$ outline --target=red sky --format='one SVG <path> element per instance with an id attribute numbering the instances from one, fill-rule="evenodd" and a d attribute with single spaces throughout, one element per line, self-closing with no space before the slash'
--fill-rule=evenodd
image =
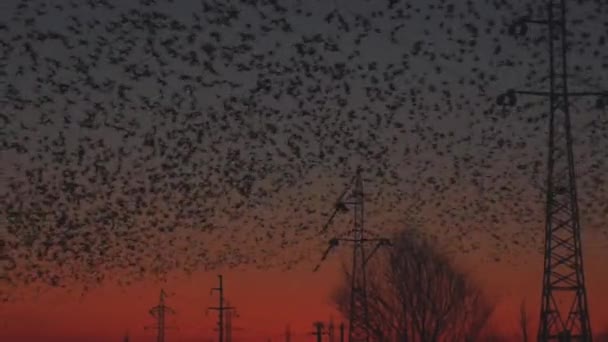
<path id="1" fill-rule="evenodd" d="M 206 307 L 216 305 L 216 296 L 210 294 L 210 288 L 216 286 L 217 272 L 189 276 L 175 276 L 166 284 L 144 282 L 123 289 L 108 285 L 92 290 L 82 298 L 55 290 L 16 303 L 4 304 L 0 311 L 2 326 L 0 340 L 18 342 L 41 341 L 119 341 L 127 330 L 134 341 L 153 341 L 153 333 L 144 331 L 144 326 L 152 324 L 153 320 L 148 314 L 148 309 L 157 303 L 161 285 L 170 295 L 166 302 L 177 311 L 171 323 L 180 329 L 167 334 L 170 341 L 201 341 L 215 336 L 212 331 L 216 317 L 213 311 L 206 315 Z M 236 270 L 222 272 L 225 280 L 226 296 L 237 309 L 240 317 L 234 319 L 234 326 L 242 329 L 234 332 L 234 340 L 252 341 L 282 340 L 286 325 L 290 324 L 295 340 L 311 340 L 312 322 L 316 320 L 328 320 L 332 316 L 339 322 L 339 316 L 333 311 L 328 298 L 339 277 L 339 257 L 335 256 L 316 273 L 311 273 L 311 267 L 303 265 L 293 272 Z M 520 302 L 525 296 L 535 329 L 538 312 L 538 300 L 540 293 L 540 272 L 542 265 L 540 256 L 530 257 L 527 264 L 511 265 L 504 263 L 477 263 L 474 257 L 460 258 L 460 262 L 485 288 L 489 296 L 497 301 L 497 309 L 492 324 L 504 334 L 514 334 Z M 608 282 L 605 251 L 591 246 L 586 253 L 586 270 L 591 320 L 595 333 L 608 329 L 608 297 L 603 290 Z"/>

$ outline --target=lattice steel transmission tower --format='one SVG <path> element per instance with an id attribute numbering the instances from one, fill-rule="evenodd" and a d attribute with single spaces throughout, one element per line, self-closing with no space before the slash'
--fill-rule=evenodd
<path id="1" fill-rule="evenodd" d="M 159 301 L 159 304 L 149 310 L 150 315 L 154 317 L 157 321 L 155 326 L 146 327 L 145 329 L 155 329 L 157 332 L 157 342 L 165 342 L 165 331 L 171 328 L 166 325 L 166 315 L 175 313 L 173 309 L 165 305 L 165 300 L 166 296 L 165 291 L 161 289 Z"/>
<path id="2" fill-rule="evenodd" d="M 571 128 L 570 97 L 595 96 L 598 100 L 597 104 L 598 108 L 605 106 L 608 92 L 570 92 L 568 78 L 567 6 L 564 0 L 551 0 L 546 2 L 546 18 L 534 21 L 528 17 L 520 18 L 509 30 L 512 35 L 522 35 L 526 33 L 530 24 L 544 25 L 548 30 L 549 76 L 549 91 L 522 91 L 510 90 L 498 97 L 498 105 L 516 105 L 518 94 L 544 97 L 548 99 L 549 128 L 547 172 L 546 186 L 544 268 L 538 341 L 592 341 L 592 334 L 589 317 L 584 275 L 580 225 L 573 148 L 573 138 Z"/>
<path id="3" fill-rule="evenodd" d="M 367 300 L 366 279 L 366 265 L 375 252 L 382 246 L 391 244 L 388 239 L 374 237 L 369 239 L 368 235 L 375 235 L 365 229 L 364 222 L 364 196 L 362 174 L 362 169 L 359 167 L 354 178 L 351 183 L 341 195 L 335 205 L 334 211 L 321 231 L 325 232 L 335 217 L 340 212 L 348 212 L 348 205 L 354 208 L 354 228 L 341 236 L 331 239 L 328 248 L 322 256 L 321 262 L 325 260 L 332 249 L 338 246 L 340 242 L 348 242 L 353 244 L 353 259 L 352 259 L 350 304 L 349 321 L 349 342 L 369 341 L 369 316 Z M 374 249 L 367 253 L 364 248 L 365 243 L 375 243 Z M 319 269 L 320 263 L 315 268 L 315 272 Z"/>

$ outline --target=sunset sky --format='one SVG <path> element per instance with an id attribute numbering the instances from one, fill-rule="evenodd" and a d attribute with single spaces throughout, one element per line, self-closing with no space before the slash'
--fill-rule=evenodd
<path id="1" fill-rule="evenodd" d="M 168 332 L 168 339 L 175 341 L 200 341 L 206 338 L 217 338 L 213 331 L 217 317 L 214 312 L 205 313 L 206 307 L 217 305 L 217 295 L 210 295 L 210 288 L 217 286 L 217 272 L 208 272 L 187 278 L 179 275 L 166 283 L 143 282 L 128 288 L 118 288 L 114 286 L 103 286 L 88 293 L 83 297 L 50 290 L 46 293 L 32 296 L 27 300 L 12 304 L 3 304 L 0 314 L 3 321 L 2 338 L 7 341 L 68 341 L 67 337 L 74 337 L 73 341 L 117 341 L 128 331 L 135 342 L 153 340 L 154 334 L 143 330 L 144 326 L 154 325 L 148 310 L 157 303 L 161 286 L 169 295 L 167 302 L 177 313 L 169 321 L 180 330 Z M 234 326 L 243 330 L 234 330 L 234 339 L 246 341 L 284 340 L 285 326 L 290 325 L 294 340 L 312 340 L 313 322 L 319 320 L 340 322 L 341 318 L 330 303 L 331 291 L 340 279 L 339 256 L 314 273 L 309 266 L 291 272 L 238 270 L 223 272 L 226 290 L 226 297 L 237 310 L 240 317 L 234 319 Z M 537 256 L 527 259 L 528 265 L 483 264 L 476 266 L 474 260 L 466 264 L 498 305 L 492 323 L 503 334 L 510 335 L 517 331 L 520 303 L 525 298 L 531 315 L 534 334 L 538 312 L 537 307 L 540 296 L 540 275 L 542 259 Z M 608 297 L 601 293 L 608 280 L 608 274 L 604 271 L 606 254 L 597 248 L 587 251 L 587 284 L 592 325 L 596 332 L 608 329 Z"/>
<path id="2" fill-rule="evenodd" d="M 295 342 L 312 340 L 313 321 L 346 321 L 335 309 L 330 296 L 342 279 L 341 263 L 349 261 L 351 250 L 343 245 L 314 274 L 313 270 L 331 238 L 352 228 L 352 215 L 338 215 L 326 231 L 321 230 L 357 167 L 363 166 L 366 227 L 382 237 L 401 229 L 414 229 L 430 239 L 482 288 L 496 306 L 490 328 L 516 340 L 520 303 L 525 300 L 535 336 L 541 293 L 547 134 L 546 101 L 519 98 L 517 107 L 497 107 L 496 97 L 511 88 L 547 90 L 546 29 L 530 29 L 529 37 L 508 36 L 508 25 L 524 14 L 543 15 L 538 1 L 307 1 L 150 1 L 10 0 L 0 3 L 0 62 L 3 66 L 0 106 L 0 255 L 13 257 L 17 265 L 0 278 L 0 341 L 12 342 L 59 341 L 119 341 L 127 332 L 134 341 L 153 341 L 155 332 L 143 330 L 155 322 L 148 312 L 158 301 L 161 288 L 168 294 L 167 304 L 174 309 L 167 341 L 215 341 L 216 314 L 205 309 L 218 303 L 211 291 L 222 273 L 229 302 L 238 309 L 233 336 L 236 341 L 282 341 L 289 325 Z M 606 108 L 594 108 L 595 99 L 574 99 L 572 124 L 589 306 L 593 332 L 608 331 L 608 119 Z M 570 3 L 572 90 L 606 91 L 608 8 L 603 0 Z"/>

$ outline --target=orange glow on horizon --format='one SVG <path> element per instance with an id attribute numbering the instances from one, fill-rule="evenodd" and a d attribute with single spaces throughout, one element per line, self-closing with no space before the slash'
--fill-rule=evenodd
<path id="1" fill-rule="evenodd" d="M 170 320 L 170 326 L 177 326 L 179 330 L 169 331 L 167 335 L 171 340 L 182 341 L 214 339 L 215 312 L 206 313 L 206 307 L 216 305 L 217 296 L 210 293 L 210 288 L 216 286 L 217 272 L 189 277 L 172 277 L 168 284 L 146 283 L 141 282 L 125 289 L 107 285 L 92 290 L 82 298 L 57 291 L 50 291 L 30 300 L 5 304 L 0 312 L 4 327 L 0 336 L 3 341 L 34 341 L 58 339 L 64 341 L 71 336 L 93 340 L 96 336 L 101 341 L 117 341 L 128 331 L 134 341 L 148 341 L 153 337 L 154 331 L 145 331 L 143 327 L 154 323 L 147 310 L 157 303 L 160 287 L 164 288 L 170 294 L 166 303 L 178 312 Z M 226 297 L 237 309 L 239 317 L 234 319 L 234 340 L 254 341 L 281 340 L 287 324 L 291 326 L 294 341 L 311 339 L 312 323 L 317 320 L 329 321 L 332 316 L 337 323 L 342 320 L 329 302 L 330 293 L 339 279 L 339 261 L 338 257 L 324 265 L 317 274 L 305 266 L 291 272 L 234 270 L 223 272 L 226 290 Z M 501 264 L 480 264 L 472 268 L 473 275 L 482 283 L 488 294 L 498 304 L 492 319 L 492 327 L 502 334 L 512 336 L 517 335 L 517 322 L 521 300 L 526 298 L 531 324 L 531 334 L 535 334 L 540 283 L 540 256 L 525 267 L 519 266 L 511 268 Z M 594 332 L 598 333 L 608 328 L 608 297 L 601 295 L 608 281 L 608 274 L 602 271 L 602 262 L 597 258 L 586 258 L 586 268 L 590 313 Z"/>

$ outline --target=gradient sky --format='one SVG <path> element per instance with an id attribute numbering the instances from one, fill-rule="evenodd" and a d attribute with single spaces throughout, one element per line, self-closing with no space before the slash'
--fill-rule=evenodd
<path id="1" fill-rule="evenodd" d="M 215 336 L 211 331 L 216 323 L 216 317 L 213 312 L 205 315 L 206 307 L 216 305 L 216 297 L 210 295 L 210 288 L 216 285 L 216 272 L 187 277 L 176 275 L 167 283 L 142 282 L 126 289 L 108 285 L 92 290 L 83 297 L 62 293 L 57 290 L 32 296 L 27 300 L 12 304 L 3 304 L 0 314 L 3 323 L 2 336 L 6 341 L 17 341 L 58 340 L 71 336 L 83 339 L 105 341 L 118 340 L 127 330 L 136 342 L 149 340 L 153 334 L 146 334 L 143 330 L 144 326 L 153 324 L 153 320 L 146 311 L 158 301 L 159 288 L 163 287 L 169 294 L 167 303 L 178 312 L 171 320 L 173 326 L 177 326 L 179 330 L 168 333 L 172 341 L 192 341 Z M 332 289 L 339 280 L 339 256 L 315 273 L 304 267 L 292 272 L 242 270 L 224 272 L 226 295 L 231 305 L 236 306 L 240 317 L 234 319 L 234 326 L 243 329 L 234 331 L 234 339 L 250 341 L 281 340 L 286 326 L 290 324 L 295 340 L 297 334 L 304 334 L 297 340 L 311 340 L 312 322 L 319 320 L 329 321 L 332 316 L 336 322 L 341 320 L 328 301 Z M 497 310 L 491 322 L 499 331 L 507 335 L 512 334 L 517 327 L 519 304 L 525 297 L 535 328 L 540 289 L 541 258 L 529 258 L 529 265 L 514 267 L 501 264 L 488 264 L 472 267 L 472 272 L 497 304 Z M 590 250 L 587 254 L 587 281 L 590 311 L 593 327 L 598 332 L 608 327 L 608 299 L 600 293 L 608 281 L 608 274 L 601 271 L 606 266 L 596 251 Z M 466 265 L 476 265 L 470 259 Z"/>
<path id="2" fill-rule="evenodd" d="M 167 302 L 177 313 L 171 322 L 180 329 L 167 334 L 173 342 L 212 339 L 215 316 L 204 309 L 216 303 L 210 292 L 220 272 L 224 275 L 227 297 L 237 309 L 235 339 L 246 341 L 280 340 L 289 324 L 296 340 L 310 340 L 313 321 L 341 320 L 328 299 L 340 278 L 340 260 L 347 256 L 348 249 L 331 256 L 318 273 L 311 272 L 331 236 L 346 231 L 351 223 L 349 218 L 338 218 L 327 234 L 317 234 L 356 165 L 365 164 L 367 226 L 381 233 L 412 227 L 438 239 L 443 253 L 452 253 L 458 265 L 469 272 L 497 305 L 491 326 L 508 337 L 516 334 L 519 305 L 525 298 L 535 334 L 541 283 L 543 197 L 537 186 L 543 183 L 546 122 L 542 119 L 543 102 L 508 110 L 494 107 L 494 98 L 506 89 L 544 87 L 538 80 L 547 64 L 538 40 L 506 37 L 505 25 L 536 1 L 457 2 L 451 11 L 445 1 L 399 2 L 391 14 L 401 9 L 405 15 L 396 19 L 375 12 L 387 4 L 345 0 L 308 2 L 290 1 L 286 15 L 274 13 L 270 4 L 243 8 L 240 18 L 229 27 L 205 22 L 203 32 L 191 46 L 199 47 L 219 32 L 225 44 L 236 47 L 242 31 L 254 34 L 250 53 L 240 54 L 230 63 L 215 65 L 221 75 L 214 77 L 174 56 L 162 67 L 143 51 L 143 42 L 152 37 L 157 44 L 175 33 L 163 28 L 154 34 L 134 28 L 129 34 L 106 35 L 102 29 L 121 19 L 137 2 L 121 1 L 116 10 L 79 8 L 65 11 L 50 10 L 28 25 L 33 9 L 16 10 L 17 0 L 0 3 L 1 42 L 14 42 L 3 47 L 2 64 L 6 64 L 6 80 L 25 98 L 51 97 L 55 103 L 23 107 L 12 100 L 2 101 L 2 112 L 10 118 L 1 137 L 4 146 L 26 146 L 26 154 L 11 148 L 1 150 L 7 176 L 0 180 L 2 212 L 8 215 L 15 207 L 34 208 L 50 198 L 36 192 L 26 172 L 42 168 L 45 177 L 38 183 L 61 187 L 67 167 L 55 161 L 42 138 L 65 137 L 67 154 L 74 152 L 84 137 L 103 140 L 105 148 L 89 155 L 113 154 L 103 166 L 112 170 L 123 167 L 110 185 L 78 178 L 92 194 L 100 194 L 95 205 L 73 203 L 64 199 L 50 202 L 51 217 L 28 225 L 0 220 L 0 235 L 15 243 L 20 269 L 31 270 L 33 255 L 60 230 L 54 226 L 60 210 L 76 223 L 92 217 L 81 229 L 95 233 L 78 241 L 106 252 L 104 256 L 62 254 L 68 266 L 60 269 L 54 261 L 39 267 L 59 274 L 70 292 L 35 284 L 19 288 L 0 287 L 4 293 L 15 293 L 15 300 L 0 304 L 0 341 L 117 341 L 127 332 L 138 342 L 154 338 L 142 328 L 154 322 L 147 312 L 157 301 L 161 287 L 169 294 Z M 608 263 L 608 186 L 608 119 L 583 100 L 575 102 L 574 128 L 582 219 L 586 279 L 593 330 L 608 331 Z M 67 50 L 58 42 L 31 42 L 36 53 L 65 63 L 56 76 L 49 60 L 31 71 L 22 34 L 36 29 L 66 32 L 69 37 L 103 45 L 103 55 L 114 56 L 122 47 L 137 46 L 123 62 L 158 70 L 167 84 L 128 78 L 121 66 L 100 59 L 90 72 L 98 81 L 112 79 L 134 87 L 130 102 L 120 100 L 117 91 L 89 90 L 82 83 L 66 95 L 58 95 L 48 83 L 39 84 L 35 76 L 44 75 L 57 82 L 71 82 L 80 78 L 73 55 L 86 60 L 94 45 Z M 222 131 L 221 122 L 209 120 L 202 150 L 193 154 L 200 168 L 185 166 L 170 171 L 191 171 L 193 176 L 180 176 L 158 181 L 149 179 L 166 160 L 156 155 L 144 161 L 144 136 L 156 126 L 159 138 L 185 128 L 160 109 L 144 107 L 138 96 L 161 100 L 154 107 L 177 108 L 178 116 L 191 112 L 174 104 L 170 94 L 190 94 L 195 109 L 209 116 L 227 114 L 231 127 Z M 576 24 L 571 65 L 585 75 L 572 80 L 574 89 L 607 88 L 608 54 L 598 44 L 608 31 L 608 7 L 600 1 L 587 1 L 570 13 Z M 120 132 L 108 127 L 86 130 L 76 124 L 92 106 L 97 101 L 116 123 L 136 122 L 136 136 L 122 140 Z M 172 4 L 162 1 L 155 9 L 190 25 L 192 13 L 204 13 L 199 2 L 177 0 Z M 338 52 L 327 52 L 306 56 L 297 53 L 297 44 L 318 34 L 340 48 Z M 212 170 L 236 150 L 255 161 L 224 177 Z M 248 168 L 258 171 L 252 196 L 244 200 L 229 184 Z M 237 90 L 224 85 L 189 89 L 179 75 L 204 75 L 206 82 L 227 81 L 242 85 Z M 152 213 L 135 211 L 132 188 L 160 186 L 165 197 L 148 192 L 142 200 Z M 276 148 L 239 130 L 244 126 L 262 132 L 270 124 L 277 125 Z M 253 96 L 249 91 L 268 81 L 274 92 L 294 85 L 303 95 L 275 97 L 271 93 Z M 79 274 L 83 280 L 96 267 L 107 279 L 81 295 L 82 284 L 72 278 Z M 350 20 L 352 32 L 343 33 L 337 26 L 322 19 L 335 7 Z M 354 42 L 361 28 L 354 25 L 355 17 L 369 19 L 373 28 L 360 46 Z M 286 17 L 295 32 L 289 33 L 263 27 L 274 17 Z M 300 132 L 303 158 L 294 160 L 280 154 L 289 153 L 295 131 Z M 101 219 L 107 207 L 118 211 L 118 197 L 126 198 L 128 208 L 109 223 Z M 147 273 L 136 281 L 138 266 L 170 270 L 164 282 Z M 329 75 L 337 63 L 345 63 L 349 91 Z M 205 193 L 186 205 L 179 202 L 186 197 L 179 186 L 185 182 Z M 86 23 L 98 19 L 102 24 L 70 34 L 71 15 Z M 384 71 L 403 66 L 403 74 L 392 78 L 398 89 L 391 91 Z M 235 66 L 248 63 L 255 54 L 264 55 L 252 72 Z M 366 142 L 375 157 L 358 153 L 357 142 Z M 132 251 L 125 240 L 111 235 L 123 231 L 135 246 Z M 199 215 L 181 215 L 185 207 L 202 209 Z M 51 125 L 39 126 L 40 117 L 53 118 Z M 164 139 L 173 147 L 178 146 L 178 136 Z M 131 153 L 123 160 L 115 157 L 122 150 Z M 272 74 L 277 65 L 292 70 Z M 34 7 L 49 1 L 26 1 Z M 62 115 L 70 116 L 74 122 L 64 123 Z M 17 75 L 18 67 L 25 67 L 25 75 Z M 189 44 L 180 44 L 177 49 L 187 51 Z M 320 70 L 304 70 L 304 63 Z M 122 266 L 137 258 L 136 266 Z M 33 233 L 36 244 L 26 243 Z M 2 86 L 8 100 L 9 87 Z M 367 88 L 379 81 L 378 89 Z M 116 285 L 123 280 L 131 285 Z"/>

